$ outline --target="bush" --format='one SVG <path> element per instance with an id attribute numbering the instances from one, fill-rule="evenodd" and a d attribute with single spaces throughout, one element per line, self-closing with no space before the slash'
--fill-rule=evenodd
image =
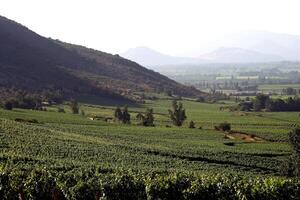
<path id="1" fill-rule="evenodd" d="M 189 126 L 189 128 L 195 128 L 195 123 L 192 121 L 190 121 Z"/>
<path id="2" fill-rule="evenodd" d="M 61 113 L 65 113 L 65 112 L 64 108 L 59 107 L 58 109 L 57 107 L 57 112 Z"/>
<path id="3" fill-rule="evenodd" d="M 272 199 L 287 200 L 299 200 L 300 192 L 300 179 L 289 179 L 274 177 L 253 177 L 223 174 L 218 174 L 204 175 L 189 173 L 174 173 L 170 174 L 154 173 L 134 173 L 123 171 L 114 172 L 91 169 L 83 169 L 69 170 L 61 168 L 60 171 L 51 171 L 44 169 L 37 169 L 32 171 L 21 169 L 15 169 L 12 171 L 0 171 L 0 200 L 18 200 L 20 195 L 23 199 L 61 199 L 59 200 L 72 199 L 80 200 L 87 199 L 118 200 L 138 200 L 143 199 L 154 200 L 158 199 L 169 200 L 196 200 L 200 199 L 239 200 L 247 199 L 248 200 L 268 200 Z"/>
<path id="4" fill-rule="evenodd" d="M 9 101 L 5 101 L 7 102 L 4 102 L 3 107 L 5 110 L 12 110 L 13 108 L 13 103 Z"/>
<path id="5" fill-rule="evenodd" d="M 222 122 L 224 123 L 219 124 L 217 128 L 219 129 L 217 130 L 221 130 L 225 132 L 226 131 L 227 132 L 231 130 L 231 124 L 227 122 Z"/>

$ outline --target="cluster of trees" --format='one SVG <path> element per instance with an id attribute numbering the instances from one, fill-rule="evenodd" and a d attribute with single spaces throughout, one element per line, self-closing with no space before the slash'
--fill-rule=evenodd
<path id="1" fill-rule="evenodd" d="M 61 92 L 57 90 L 45 90 L 34 93 L 35 92 L 30 92 L 13 88 L 0 88 L 0 106 L 4 109 L 8 110 L 12 110 L 14 108 L 32 109 L 39 110 L 44 110 L 43 106 L 43 102 L 52 103 L 62 103 L 62 101 L 63 97 Z"/>
<path id="2" fill-rule="evenodd" d="M 239 104 L 239 110 L 246 111 L 261 111 L 263 110 L 272 112 L 285 111 L 300 111 L 300 98 L 298 97 L 293 97 L 295 98 L 290 97 L 285 100 L 281 99 L 271 99 L 268 95 L 262 94 L 258 94 L 255 98 L 255 99 L 248 101 L 244 101 Z"/>
<path id="3" fill-rule="evenodd" d="M 300 90 L 299 88 L 297 92 L 297 89 L 296 89 L 289 87 L 287 88 L 282 90 L 282 94 L 289 95 L 297 95 L 297 93 L 300 94 Z"/>
<path id="4" fill-rule="evenodd" d="M 1 103 L 2 108 L 7 110 L 11 110 L 14 108 L 32 109 L 41 110 L 43 109 L 42 104 L 42 99 L 37 95 L 26 94 L 24 95 L 20 94 L 22 95 L 19 95 L 7 98 L 2 100 Z"/>
<path id="5" fill-rule="evenodd" d="M 116 120 L 123 123 L 124 124 L 130 124 L 131 117 L 129 113 L 128 108 L 126 105 L 121 111 L 121 108 L 119 107 L 117 107 L 114 113 L 114 116 Z"/>
<path id="6" fill-rule="evenodd" d="M 139 113 L 138 113 L 136 117 L 139 121 L 140 119 L 140 124 L 144 126 L 154 126 L 154 122 L 153 109 L 151 108 L 149 108 L 147 109 L 145 114 Z"/>
<path id="7" fill-rule="evenodd" d="M 175 99 L 172 104 L 172 109 L 168 110 L 170 118 L 172 122 L 175 126 L 182 126 L 187 117 L 185 113 L 185 110 L 181 102 L 178 103 Z M 140 121 L 140 125 L 147 126 L 154 126 L 154 113 L 152 108 L 148 108 L 145 113 L 139 113 L 136 115 L 136 119 Z M 130 124 L 130 116 L 127 105 L 122 110 L 119 106 L 115 109 L 114 116 L 116 120 L 125 124 Z M 195 128 L 195 123 L 191 120 L 189 126 L 191 128 Z"/>

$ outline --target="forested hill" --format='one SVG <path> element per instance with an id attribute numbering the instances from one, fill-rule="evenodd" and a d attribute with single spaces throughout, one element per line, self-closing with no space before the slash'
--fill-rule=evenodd
<path id="1" fill-rule="evenodd" d="M 15 88 L 23 90 L 36 92 L 46 90 L 55 91 L 59 91 L 66 96 L 82 94 L 104 95 L 119 98 L 125 97 L 132 98 L 132 93 L 138 91 L 154 91 L 158 92 L 171 91 L 175 94 L 183 96 L 197 96 L 202 94 L 198 90 L 182 85 L 160 74 L 145 68 L 136 63 L 121 57 L 117 55 L 113 55 L 81 46 L 70 44 L 40 36 L 22 25 L 8 19 L 0 16 L 0 88 Z"/>

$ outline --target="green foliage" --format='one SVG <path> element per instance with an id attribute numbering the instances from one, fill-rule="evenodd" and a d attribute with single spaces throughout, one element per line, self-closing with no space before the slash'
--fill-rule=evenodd
<path id="1" fill-rule="evenodd" d="M 116 120 L 123 123 L 124 124 L 130 124 L 130 119 L 131 117 L 127 107 L 126 105 L 123 109 L 122 111 L 118 106 L 115 110 L 114 113 L 115 120 Z"/>
<path id="2" fill-rule="evenodd" d="M 222 122 L 224 123 L 220 123 L 217 127 L 218 130 L 224 131 L 224 132 L 232 130 L 231 129 L 231 124 L 227 122 Z"/>
<path id="3" fill-rule="evenodd" d="M 79 114 L 79 103 L 75 100 L 71 100 L 70 104 L 70 108 L 73 114 Z"/>
<path id="4" fill-rule="evenodd" d="M 122 114 L 122 123 L 126 124 L 130 124 L 130 117 L 131 117 L 129 113 L 128 108 L 126 105 L 123 109 Z"/>
<path id="5" fill-rule="evenodd" d="M 300 156 L 300 128 L 297 128 L 293 130 L 289 135 L 289 141 L 296 155 Z"/>
<path id="6" fill-rule="evenodd" d="M 258 94 L 255 99 L 253 103 L 253 107 L 254 111 L 261 111 L 261 110 L 266 108 L 266 103 L 269 99 L 269 96 L 262 94 Z"/>
<path id="7" fill-rule="evenodd" d="M 11 101 L 7 101 L 3 103 L 3 108 L 7 110 L 12 110 L 13 108 L 13 103 Z"/>
<path id="8" fill-rule="evenodd" d="M 140 122 L 141 125 L 146 126 L 154 126 L 154 121 L 153 110 L 152 108 L 148 108 L 146 111 L 145 115 L 141 114 L 143 113 L 138 113 L 136 117 Z"/>
<path id="9" fill-rule="evenodd" d="M 125 171 L 120 171 L 109 173 L 98 173 L 94 168 L 84 170 L 80 169 L 69 171 L 65 169 L 60 171 L 54 170 L 37 169 L 32 171 L 28 170 L 21 172 L 20 169 L 14 171 L 6 171 L 0 172 L 0 198 L 4 200 L 18 199 L 19 194 L 23 194 L 24 199 L 56 199 L 77 200 L 92 199 L 121 200 L 132 200 L 145 199 L 154 200 L 158 199 L 171 200 L 175 199 L 182 200 L 210 199 L 255 200 L 257 199 L 262 200 L 276 199 L 281 200 L 297 200 L 299 196 L 300 192 L 299 188 L 300 184 L 299 180 L 276 178 L 271 177 L 265 178 L 251 177 L 253 178 L 222 174 L 210 175 L 197 175 L 190 173 L 183 173 L 161 174 L 154 173 L 146 175 L 142 173 L 133 173 Z M 21 190 L 16 184 L 22 185 Z M 15 182 L 16 179 L 20 181 Z"/>
<path id="10" fill-rule="evenodd" d="M 195 124 L 194 121 L 190 121 L 189 124 L 189 128 L 195 128 Z"/>
<path id="11" fill-rule="evenodd" d="M 123 117 L 123 114 L 120 108 L 121 107 L 117 107 L 114 112 L 114 116 L 116 120 L 121 121 L 122 121 Z"/>
<path id="12" fill-rule="evenodd" d="M 186 119 L 187 118 L 185 113 L 185 109 L 184 109 L 182 104 L 181 102 L 177 103 L 177 102 L 175 99 L 172 103 L 172 110 L 169 110 L 169 114 L 172 121 L 174 125 L 178 126 L 182 126 L 183 123 Z"/>
<path id="13" fill-rule="evenodd" d="M 283 171 L 285 175 L 289 176 L 293 176 L 300 177 L 300 128 L 295 128 L 289 135 L 289 142 L 293 150 L 293 154 L 290 157 L 286 164 L 283 165 Z"/>
<path id="14" fill-rule="evenodd" d="M 60 107 L 58 107 L 57 110 L 57 112 L 61 113 L 65 113 L 65 112 L 64 108 Z"/>

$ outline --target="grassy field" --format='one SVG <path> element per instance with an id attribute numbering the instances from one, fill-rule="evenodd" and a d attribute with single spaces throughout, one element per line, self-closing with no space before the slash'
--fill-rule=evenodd
<path id="1" fill-rule="evenodd" d="M 85 167 L 98 166 L 104 168 L 117 168 L 141 171 L 162 171 L 206 173 L 224 172 L 241 174 L 280 175 L 280 167 L 291 152 L 290 146 L 286 143 L 287 139 L 287 133 L 300 123 L 299 113 L 250 113 L 219 111 L 219 107 L 224 104 L 210 104 L 187 101 L 182 101 L 186 109 L 188 118 L 182 128 L 165 126 L 172 125 L 166 113 L 171 104 L 170 100 L 149 101 L 140 107 L 129 107 L 132 118 L 132 125 L 127 125 L 99 120 L 90 121 L 89 116 L 113 117 L 114 107 L 85 104 L 80 106 L 85 112 L 85 116 L 71 114 L 67 105 L 64 106 L 67 113 L 56 113 L 56 107 L 49 107 L 47 112 L 17 109 L 10 111 L 0 110 L 0 164 L 13 165 L 58 167 L 60 166 Z M 264 139 L 259 142 L 252 142 L 246 141 L 242 138 L 228 139 L 224 138 L 224 133 L 214 130 L 214 126 L 225 121 L 231 123 L 233 130 L 243 133 L 253 134 Z M 135 116 L 138 112 L 143 112 L 148 107 L 154 108 L 156 127 L 143 127 L 138 125 Z M 15 118 L 30 119 L 37 119 L 39 123 L 26 123 L 14 122 Z M 193 129 L 187 128 L 189 120 L 195 120 L 197 128 Z"/>

